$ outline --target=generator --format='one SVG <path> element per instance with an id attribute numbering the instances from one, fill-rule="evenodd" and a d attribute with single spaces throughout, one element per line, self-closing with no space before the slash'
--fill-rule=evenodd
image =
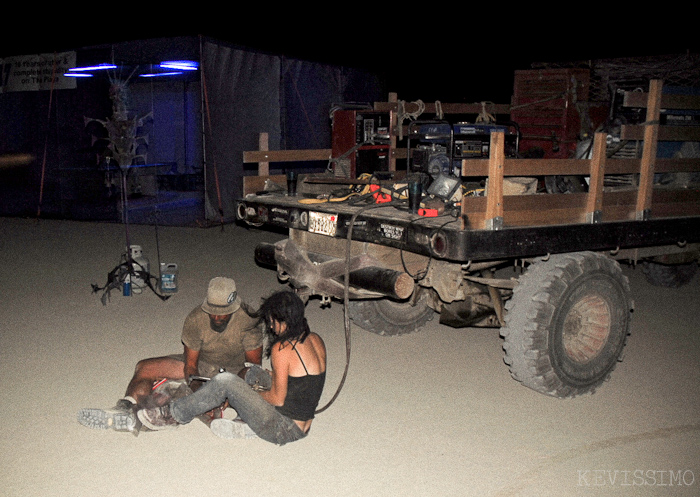
<path id="1" fill-rule="evenodd" d="M 366 173 L 372 174 L 383 171 L 389 171 L 390 151 L 390 136 L 391 116 L 390 112 L 382 112 L 369 110 L 341 109 L 333 112 L 332 133 L 332 152 L 334 175 L 341 178 L 356 178 L 360 175 Z"/>
<path id="2" fill-rule="evenodd" d="M 511 131 L 512 125 L 494 124 L 480 124 L 462 123 L 452 124 L 445 122 L 415 122 L 409 128 L 409 139 L 418 141 L 414 148 L 409 147 L 411 158 L 409 167 L 411 172 L 424 173 L 435 179 L 438 175 L 461 177 L 461 160 L 466 159 L 484 159 L 489 157 L 490 151 L 490 135 L 494 132 L 503 132 L 505 136 L 505 153 L 507 157 L 516 157 L 518 149 L 518 131 Z"/>

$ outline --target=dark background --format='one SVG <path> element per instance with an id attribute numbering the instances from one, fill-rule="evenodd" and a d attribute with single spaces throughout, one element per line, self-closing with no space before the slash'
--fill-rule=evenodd
<path id="1" fill-rule="evenodd" d="M 383 10 L 376 6 L 367 8 L 338 3 L 313 7 L 281 8 L 206 7 L 206 11 L 192 12 L 197 6 L 143 10 L 140 6 L 114 4 L 114 8 L 86 7 L 67 14 L 60 10 L 52 16 L 42 9 L 37 13 L 6 17 L 0 36 L 0 57 L 76 49 L 89 46 L 160 37 L 203 35 L 244 47 L 294 58 L 370 69 L 384 78 L 388 91 L 398 93 L 398 99 L 451 102 L 491 101 L 508 104 L 512 92 L 513 72 L 539 62 L 560 62 L 700 52 L 695 26 L 683 24 L 683 10 L 674 10 L 667 20 L 664 11 L 638 11 L 644 15 L 634 17 L 633 11 L 595 12 L 584 6 L 575 11 L 566 4 L 526 7 L 491 4 L 449 6 L 441 3 L 429 11 L 421 3 L 410 7 L 401 4 Z M 15 25 L 20 29 L 7 29 Z"/>

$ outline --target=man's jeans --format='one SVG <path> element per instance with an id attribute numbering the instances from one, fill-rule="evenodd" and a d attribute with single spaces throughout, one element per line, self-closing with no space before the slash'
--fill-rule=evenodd
<path id="1" fill-rule="evenodd" d="M 281 445 L 300 439 L 307 436 L 294 421 L 278 412 L 276 408 L 267 402 L 242 379 L 231 373 L 225 372 L 216 375 L 191 395 L 175 400 L 170 405 L 171 413 L 177 422 L 183 424 L 189 423 L 197 416 L 223 404 L 226 400 L 244 422 L 261 438 L 269 442 Z"/>

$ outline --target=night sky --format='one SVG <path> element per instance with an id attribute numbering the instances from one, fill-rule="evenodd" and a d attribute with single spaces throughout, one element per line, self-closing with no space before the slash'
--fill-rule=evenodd
<path id="1" fill-rule="evenodd" d="M 331 15 L 309 7 L 290 8 L 288 12 L 280 12 L 278 7 L 256 13 L 219 12 L 214 9 L 207 13 L 145 12 L 116 8 L 111 11 L 93 8 L 86 16 L 58 14 L 50 20 L 31 24 L 31 29 L 16 31 L 5 29 L 0 34 L 0 57 L 60 51 L 130 40 L 200 34 L 248 48 L 290 57 L 332 64 L 366 68 L 384 77 L 389 91 L 398 93 L 400 99 L 451 102 L 474 102 L 488 100 L 508 104 L 515 69 L 529 69 L 532 63 L 675 54 L 689 52 L 700 53 L 700 41 L 696 41 L 695 27 L 684 28 L 656 13 L 652 23 L 636 23 L 626 16 L 587 20 L 584 11 L 573 13 L 543 7 L 520 9 L 499 4 L 499 8 L 465 6 L 457 10 L 443 6 L 436 12 L 406 8 L 383 12 L 360 12 L 338 3 L 339 11 Z"/>

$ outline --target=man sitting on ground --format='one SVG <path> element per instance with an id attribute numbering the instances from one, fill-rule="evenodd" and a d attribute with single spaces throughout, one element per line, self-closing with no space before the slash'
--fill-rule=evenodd
<path id="1" fill-rule="evenodd" d="M 78 413 L 78 423 L 91 428 L 131 432 L 137 435 L 141 427 L 135 414 L 137 408 L 152 407 L 160 401 L 153 393 L 162 391 L 157 387 L 165 380 L 169 388 L 161 401 L 189 394 L 201 386 L 201 382 L 190 377 L 210 378 L 223 371 L 237 373 L 245 368 L 245 362 L 260 365 L 262 361 L 262 328 L 251 315 L 252 311 L 238 296 L 234 279 L 217 276 L 210 281 L 206 298 L 203 303 L 192 310 L 185 319 L 182 334 L 183 354 L 179 354 L 145 359 L 138 362 L 124 397 L 111 409 L 83 408 Z M 221 410 L 213 410 L 210 417 L 221 417 Z"/>

